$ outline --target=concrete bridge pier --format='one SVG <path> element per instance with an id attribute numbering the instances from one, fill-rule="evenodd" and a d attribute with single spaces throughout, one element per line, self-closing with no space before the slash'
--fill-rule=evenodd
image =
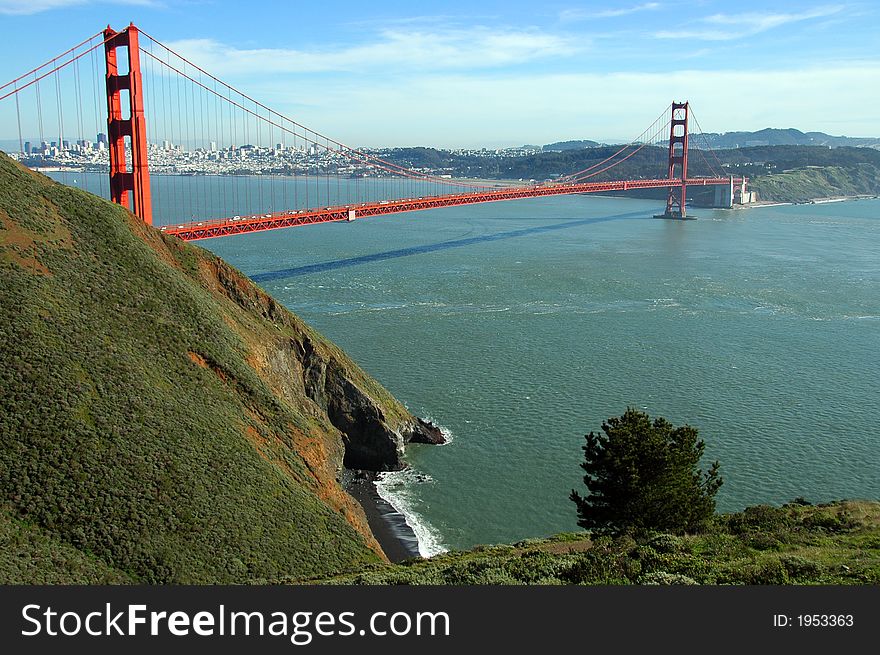
<path id="1" fill-rule="evenodd" d="M 728 185 L 716 185 L 714 191 L 714 196 L 713 207 L 718 208 L 731 208 L 736 204 L 748 204 L 757 200 L 756 193 L 748 190 L 746 179 L 743 179 L 738 185 L 734 181 L 734 176 L 730 176 L 730 180 Z"/>
<path id="2" fill-rule="evenodd" d="M 732 208 L 734 203 L 735 192 L 733 176 L 730 176 L 729 184 L 724 186 L 718 185 L 714 187 L 714 196 L 713 207 L 718 208 Z"/>

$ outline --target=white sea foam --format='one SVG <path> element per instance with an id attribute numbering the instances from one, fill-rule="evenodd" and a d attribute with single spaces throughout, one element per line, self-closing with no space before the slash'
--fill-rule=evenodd
<path id="1" fill-rule="evenodd" d="M 374 484 L 380 497 L 390 504 L 396 511 L 402 515 L 417 537 L 420 555 L 426 558 L 446 552 L 448 548 L 443 544 L 441 535 L 416 509 L 417 503 L 413 493 L 413 488 L 418 485 L 434 483 L 433 478 L 410 467 L 401 471 L 381 472 Z"/>
<path id="2" fill-rule="evenodd" d="M 655 298 L 653 299 L 647 299 L 651 304 L 650 309 L 666 308 L 674 308 L 682 306 L 675 298 Z"/>
<path id="3" fill-rule="evenodd" d="M 379 304 L 377 305 L 367 306 L 362 308 L 366 311 L 377 312 L 392 310 L 405 309 L 409 306 L 406 304 Z"/>

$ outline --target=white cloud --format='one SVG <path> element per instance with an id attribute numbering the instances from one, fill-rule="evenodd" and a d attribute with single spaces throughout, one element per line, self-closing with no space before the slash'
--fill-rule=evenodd
<path id="1" fill-rule="evenodd" d="M 335 71 L 359 72 L 372 71 L 388 73 L 403 70 L 430 71 L 434 70 L 491 68 L 519 64 L 538 59 L 572 55 L 584 48 L 583 42 L 530 29 L 516 30 L 502 30 L 479 27 L 463 30 L 409 31 L 390 29 L 383 31 L 374 42 L 333 50 L 257 49 L 241 49 L 227 46 L 211 39 L 197 39 L 172 42 L 167 45 L 195 63 L 220 76 L 229 75 L 330 72 Z"/>
<path id="2" fill-rule="evenodd" d="M 787 127 L 859 136 L 877 135 L 877 123 L 870 109 L 880 104 L 880 60 L 791 70 L 719 71 L 682 70 L 665 73 L 629 73 L 498 76 L 449 74 L 420 76 L 404 86 L 388 81 L 354 87 L 340 82 L 322 85 L 320 99 L 308 106 L 301 105 L 299 95 L 277 88 L 254 89 L 254 95 L 311 127 L 353 145 L 503 146 L 581 138 L 627 141 L 638 135 L 673 100 L 690 100 L 703 129 L 711 132 Z M 828 97 L 835 97 L 835 105 L 864 109 L 843 114 L 828 109 Z"/>
<path id="3" fill-rule="evenodd" d="M 51 10 L 100 3 L 93 0 L 0 0 L 0 14 L 13 15 L 30 15 Z M 141 6 L 154 6 L 158 3 L 153 0 L 102 0 L 106 4 L 117 4 Z"/>
<path id="4" fill-rule="evenodd" d="M 771 13 L 749 12 L 737 14 L 716 14 L 697 20 L 697 29 L 667 30 L 655 32 L 655 38 L 674 39 L 694 39 L 714 41 L 734 40 L 756 34 L 785 25 L 828 16 L 839 13 L 844 7 L 839 6 L 824 6 L 798 13 Z"/>
<path id="5" fill-rule="evenodd" d="M 570 9 L 560 12 L 559 17 L 561 21 L 568 22 L 585 20 L 593 18 L 613 18 L 632 14 L 638 12 L 658 9 L 661 5 L 655 1 L 642 4 L 623 8 L 594 11 L 583 9 Z"/>

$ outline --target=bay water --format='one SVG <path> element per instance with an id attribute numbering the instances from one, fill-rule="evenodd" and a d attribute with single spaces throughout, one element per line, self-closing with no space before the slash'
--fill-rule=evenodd
<path id="1" fill-rule="evenodd" d="M 724 483 L 717 497 L 719 511 L 739 510 L 750 504 L 786 502 L 800 496 L 814 502 L 845 498 L 880 499 L 880 199 L 728 210 L 693 209 L 698 221 L 657 221 L 658 201 L 574 195 L 451 208 L 245 235 L 197 242 L 233 264 L 343 349 L 417 415 L 432 419 L 452 435 L 449 446 L 409 446 L 409 471 L 386 475 L 379 488 L 415 527 L 424 554 L 578 529 L 570 490 L 582 490 L 582 436 L 629 406 L 697 427 L 706 443 L 706 462 L 719 459 Z"/>

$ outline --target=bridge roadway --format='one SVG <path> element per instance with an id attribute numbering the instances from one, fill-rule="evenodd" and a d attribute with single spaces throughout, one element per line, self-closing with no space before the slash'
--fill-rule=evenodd
<path id="1" fill-rule="evenodd" d="M 458 194 L 377 201 L 301 210 L 291 210 L 260 215 L 244 216 L 165 226 L 160 229 L 167 234 L 173 234 L 186 241 L 211 238 L 305 225 L 348 220 L 412 211 L 526 198 L 651 188 L 666 188 L 679 187 L 683 182 L 679 179 L 640 179 L 616 181 L 534 185 L 526 187 L 512 187 L 482 190 Z M 687 178 L 687 187 L 702 186 L 731 185 L 731 177 L 713 178 Z M 733 177 L 733 185 L 739 185 L 748 179 Z"/>

